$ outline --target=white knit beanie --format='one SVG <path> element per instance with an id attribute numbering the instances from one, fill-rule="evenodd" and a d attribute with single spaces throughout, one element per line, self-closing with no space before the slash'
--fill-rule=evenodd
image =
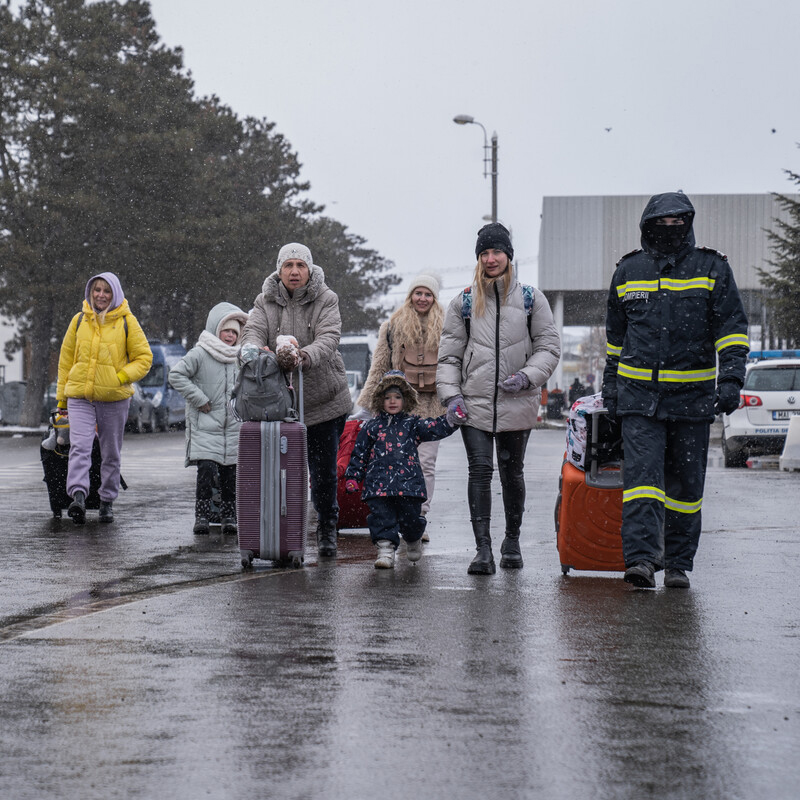
<path id="1" fill-rule="evenodd" d="M 280 271 L 284 262 L 290 259 L 298 259 L 303 261 L 311 271 L 313 267 L 313 261 L 311 253 L 308 247 L 299 243 L 290 243 L 283 246 L 280 250 L 277 259 L 277 270 Z"/>
<path id="2" fill-rule="evenodd" d="M 434 296 L 438 301 L 438 297 L 440 288 L 440 281 L 438 277 L 434 275 L 426 273 L 423 273 L 412 278 L 409 284 L 408 296 L 410 296 L 414 289 L 421 287 L 430 290 Z"/>

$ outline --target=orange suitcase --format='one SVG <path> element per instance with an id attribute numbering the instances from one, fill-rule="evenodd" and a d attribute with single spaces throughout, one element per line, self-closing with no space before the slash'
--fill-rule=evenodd
<path id="1" fill-rule="evenodd" d="M 591 414 L 591 425 L 587 426 L 587 460 L 590 468 L 584 472 L 565 459 L 562 466 L 555 512 L 556 537 L 562 573 L 567 574 L 570 570 L 625 571 L 621 535 L 623 482 L 622 477 L 623 463 L 618 441 L 612 446 L 607 443 L 598 443 L 598 427 L 599 413 Z M 618 451 L 610 456 L 615 447 Z M 603 459 L 604 452 L 608 460 Z"/>

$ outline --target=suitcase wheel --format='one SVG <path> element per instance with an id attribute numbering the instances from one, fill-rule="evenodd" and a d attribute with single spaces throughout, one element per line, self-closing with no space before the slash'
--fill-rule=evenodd
<path id="1" fill-rule="evenodd" d="M 567 565 L 563 565 L 562 564 L 561 569 L 563 575 L 567 575 L 569 572 L 570 568 L 571 567 Z"/>
<path id="2" fill-rule="evenodd" d="M 297 569 L 303 566 L 304 560 L 302 556 L 296 556 L 291 559 L 291 564 L 292 568 Z"/>
<path id="3" fill-rule="evenodd" d="M 248 550 L 240 550 L 242 568 L 245 569 L 252 568 L 252 563 L 254 556 L 253 552 Z"/>

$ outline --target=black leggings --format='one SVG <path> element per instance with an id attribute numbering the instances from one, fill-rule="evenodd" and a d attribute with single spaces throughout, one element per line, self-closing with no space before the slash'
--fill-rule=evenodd
<path id="1" fill-rule="evenodd" d="M 491 515 L 491 484 L 493 473 L 493 440 L 496 446 L 499 475 L 501 483 L 505 515 L 522 516 L 525 500 L 524 457 L 530 430 L 500 432 L 493 434 L 464 425 L 461 429 L 468 460 L 468 501 L 471 519 L 489 519 Z"/>

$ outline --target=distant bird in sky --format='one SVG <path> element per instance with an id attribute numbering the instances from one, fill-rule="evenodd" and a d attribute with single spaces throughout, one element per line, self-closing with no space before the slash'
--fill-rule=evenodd
<path id="1" fill-rule="evenodd" d="M 607 132 L 609 132 L 613 129 L 610 127 L 606 127 L 605 130 Z"/>
<path id="2" fill-rule="evenodd" d="M 774 128 L 772 128 L 771 131 L 772 134 L 776 133 L 776 129 Z"/>

